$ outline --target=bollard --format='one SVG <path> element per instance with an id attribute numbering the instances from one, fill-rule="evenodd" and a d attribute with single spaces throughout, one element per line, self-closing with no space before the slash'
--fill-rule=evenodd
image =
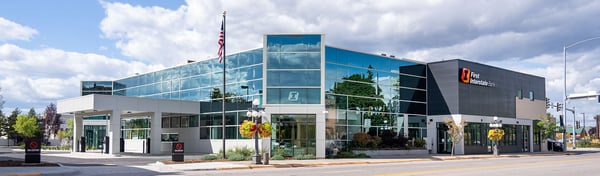
<path id="1" fill-rule="evenodd" d="M 264 158 L 263 165 L 269 165 L 269 160 L 270 158 L 269 153 L 264 153 L 263 160 Z"/>

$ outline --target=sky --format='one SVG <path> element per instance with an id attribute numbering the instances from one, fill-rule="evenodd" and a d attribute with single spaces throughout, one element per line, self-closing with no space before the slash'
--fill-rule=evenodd
<path id="1" fill-rule="evenodd" d="M 553 102 L 561 101 L 563 96 L 563 47 L 584 39 L 600 36 L 600 23 L 595 18 L 600 17 L 600 1 L 586 0 L 549 1 L 537 0 L 476 1 L 460 0 L 425 0 L 421 1 L 395 0 L 304 0 L 300 1 L 270 0 L 202 1 L 194 0 L 144 1 L 124 0 L 76 1 L 72 0 L 40 1 L 0 1 L 0 94 L 5 102 L 2 109 L 6 114 L 18 107 L 26 113 L 32 107 L 40 114 L 48 104 L 64 99 L 79 96 L 81 80 L 113 80 L 141 73 L 154 71 L 184 63 L 188 60 L 202 60 L 216 57 L 218 36 L 223 10 L 227 11 L 227 53 L 234 53 L 261 47 L 263 33 L 324 33 L 328 45 L 376 54 L 383 53 L 392 54 L 398 57 L 427 62 L 455 59 L 464 59 L 546 78 L 546 96 Z M 567 94 L 600 90 L 600 39 L 577 44 L 567 50 Z M 582 113 L 586 113 L 587 126 L 592 124 L 593 116 L 600 113 L 598 100 L 572 100 L 567 107 L 576 109 L 578 121 L 582 119 Z M 547 110 L 558 116 L 554 109 Z M 568 120 L 573 121 L 570 114 Z"/>

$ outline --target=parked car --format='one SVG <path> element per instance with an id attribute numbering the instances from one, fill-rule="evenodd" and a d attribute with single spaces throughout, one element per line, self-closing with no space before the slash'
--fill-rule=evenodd
<path id="1" fill-rule="evenodd" d="M 548 151 L 555 151 L 560 152 L 564 151 L 563 143 L 555 140 L 549 139 L 547 139 L 547 147 Z"/>

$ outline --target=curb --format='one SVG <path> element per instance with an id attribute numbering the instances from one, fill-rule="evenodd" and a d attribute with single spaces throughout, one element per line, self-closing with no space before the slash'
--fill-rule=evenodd
<path id="1" fill-rule="evenodd" d="M 203 171 L 226 170 L 254 169 L 269 168 L 284 168 L 307 167 L 332 166 L 339 165 L 367 164 L 374 164 L 397 163 L 413 162 L 434 161 L 468 160 L 471 159 L 484 159 L 507 158 L 514 158 L 540 156 L 554 156 L 569 155 L 573 155 L 576 153 L 568 152 L 563 153 L 545 153 L 523 154 L 510 154 L 495 156 L 491 155 L 469 156 L 448 156 L 438 157 L 434 156 L 426 158 L 415 158 L 393 159 L 383 159 L 379 160 L 375 159 L 371 159 L 352 161 L 344 161 L 334 160 L 328 161 L 324 160 L 313 163 L 287 163 L 264 165 L 242 165 L 238 166 L 218 167 L 211 168 L 189 169 L 178 169 L 171 167 L 170 168 L 175 170 L 186 171 Z M 169 167 L 169 164 L 165 164 L 159 161 L 155 164 Z"/>

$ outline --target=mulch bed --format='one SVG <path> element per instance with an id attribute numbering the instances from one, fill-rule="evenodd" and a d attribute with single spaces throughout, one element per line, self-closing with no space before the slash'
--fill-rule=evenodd
<path id="1" fill-rule="evenodd" d="M 162 160 L 161 162 L 165 164 L 176 164 L 193 163 L 197 163 L 214 162 L 229 162 L 230 160 L 219 159 L 211 160 L 192 159 L 190 160 L 185 160 L 182 162 L 177 162 L 170 160 Z"/>
<path id="2" fill-rule="evenodd" d="M 59 165 L 55 163 L 26 163 L 23 161 L 17 161 L 9 160 L 7 161 L 0 161 L 0 167 L 58 167 Z"/>

